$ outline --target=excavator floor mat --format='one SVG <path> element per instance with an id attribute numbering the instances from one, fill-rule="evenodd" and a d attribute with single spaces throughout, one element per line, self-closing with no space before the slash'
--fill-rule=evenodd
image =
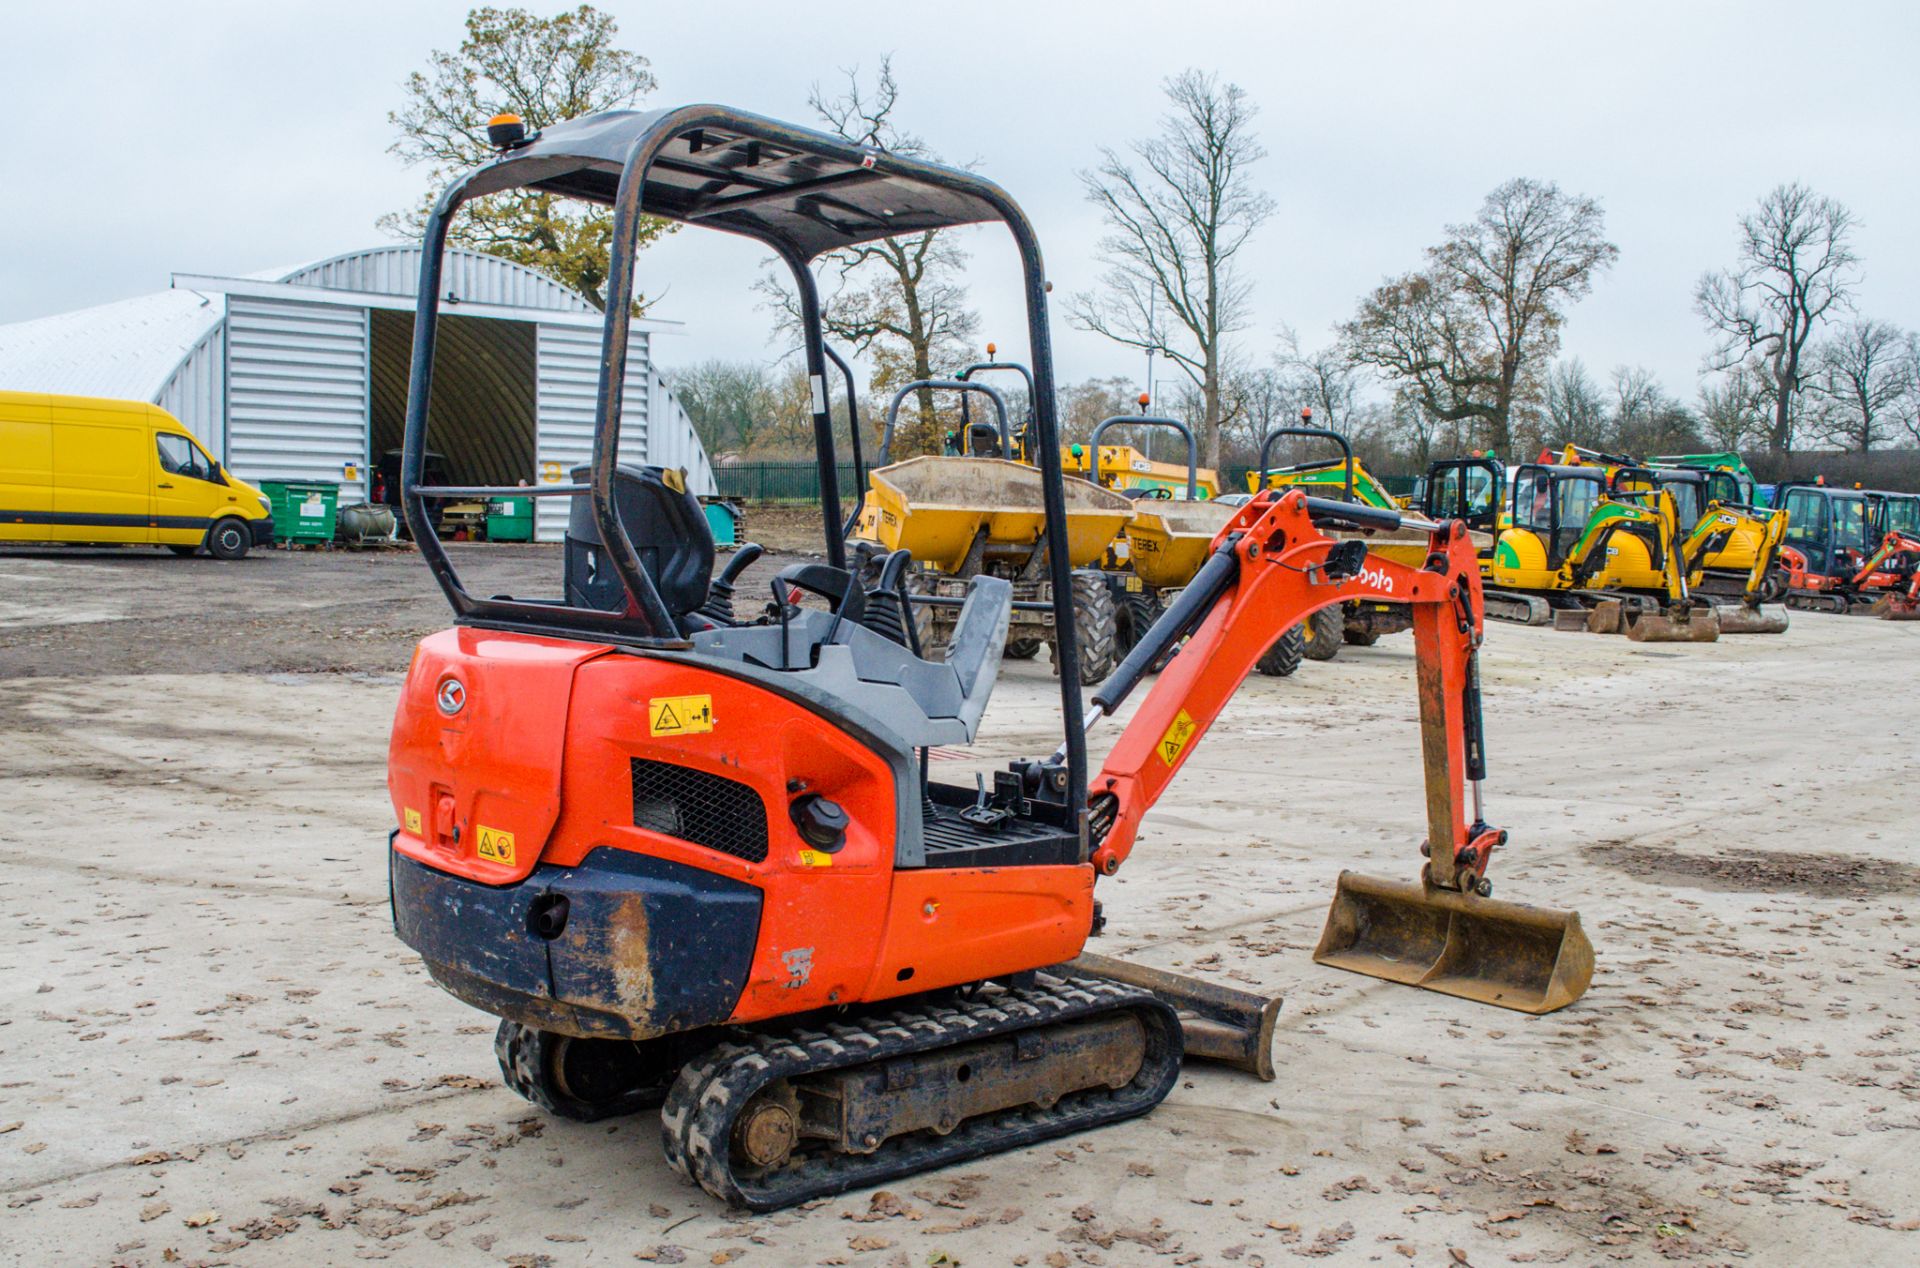
<path id="1" fill-rule="evenodd" d="M 1324 965 L 1535 1015 L 1555 1011 L 1581 998 L 1591 979 L 1595 960 L 1577 913 L 1530 906 L 1343 872 L 1314 960 Z"/>
<path id="2" fill-rule="evenodd" d="M 1717 610 L 1720 632 L 1724 634 L 1782 634 L 1789 628 L 1788 610 L 1782 605 L 1760 605 L 1752 608 L 1742 604 L 1718 605 Z"/>
<path id="3" fill-rule="evenodd" d="M 1266 1082 L 1277 1078 L 1272 1057 L 1273 1032 L 1283 1001 L 1280 996 L 1263 996 L 1163 970 L 1085 952 L 1054 971 L 1066 975 L 1104 979 L 1150 992 L 1179 1013 L 1186 1057 L 1216 1061 L 1248 1072 Z"/>
<path id="4" fill-rule="evenodd" d="M 1716 642 L 1721 632 L 1721 619 L 1716 608 L 1705 606 L 1676 612 L 1645 611 L 1625 614 L 1625 632 L 1631 641 L 1657 643 L 1694 642 Z"/>

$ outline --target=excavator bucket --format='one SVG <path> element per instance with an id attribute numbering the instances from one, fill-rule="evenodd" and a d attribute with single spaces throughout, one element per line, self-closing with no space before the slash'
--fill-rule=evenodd
<path id="1" fill-rule="evenodd" d="M 1884 596 L 1874 602 L 1871 609 L 1872 614 L 1883 619 L 1901 621 L 1920 620 L 1920 604 L 1897 593 Z"/>
<path id="2" fill-rule="evenodd" d="M 1176 1010 L 1181 1024 L 1187 1056 L 1217 1061 L 1251 1073 L 1265 1082 L 1277 1078 L 1271 1054 L 1275 1024 L 1283 1002 L 1281 996 L 1268 997 L 1105 956 L 1085 953 L 1055 970 L 1073 976 L 1096 977 L 1150 991 Z"/>
<path id="3" fill-rule="evenodd" d="M 1659 611 L 1624 612 L 1625 632 L 1631 641 L 1659 643 L 1688 642 L 1713 642 L 1718 640 L 1722 627 L 1718 609 L 1710 605 L 1700 605 L 1690 608 L 1675 607 Z"/>
<path id="4" fill-rule="evenodd" d="M 1768 605 L 1724 604 L 1717 607 L 1720 632 L 1724 634 L 1781 634 L 1789 628 L 1789 617 L 1785 605 Z"/>
<path id="5" fill-rule="evenodd" d="M 1318 963 L 1478 1002 L 1534 1014 L 1551 1012 L 1577 1001 L 1588 988 L 1595 958 L 1577 913 L 1464 895 L 1417 883 L 1396 882 L 1343 871 L 1314 960 Z"/>

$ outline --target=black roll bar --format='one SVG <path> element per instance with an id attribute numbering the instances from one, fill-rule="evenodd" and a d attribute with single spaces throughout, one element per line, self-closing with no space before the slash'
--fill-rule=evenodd
<path id="1" fill-rule="evenodd" d="M 1259 487 L 1256 492 L 1265 490 L 1272 470 L 1268 461 L 1273 444 L 1281 437 L 1290 436 L 1329 439 L 1339 445 L 1344 454 L 1345 483 L 1342 501 L 1353 502 L 1354 467 L 1352 449 L 1347 439 L 1341 434 L 1330 429 L 1301 426 L 1290 426 L 1273 429 L 1263 438 L 1259 458 Z"/>
<path id="2" fill-rule="evenodd" d="M 1166 416 L 1122 415 L 1103 419 L 1093 430 L 1090 442 L 1092 449 L 1089 475 L 1096 486 L 1100 485 L 1100 442 L 1106 431 L 1115 426 L 1153 426 L 1169 428 L 1179 433 L 1185 439 L 1187 451 L 1187 501 L 1198 500 L 1197 486 L 1198 448 L 1196 439 L 1189 427 L 1179 420 Z"/>
<path id="3" fill-rule="evenodd" d="M 962 393 L 962 400 L 968 392 L 984 394 L 995 406 L 998 421 L 997 434 L 1004 455 L 1011 453 L 1011 437 L 1006 404 L 1001 394 L 989 385 L 954 379 L 925 379 L 909 382 L 898 389 L 890 401 L 884 427 L 879 461 L 882 466 L 889 465 L 891 443 L 895 430 L 898 412 L 906 397 L 911 393 L 923 390 L 950 390 Z M 984 423 L 969 423 L 968 430 L 991 427 Z"/>
<path id="4" fill-rule="evenodd" d="M 1019 374 L 1025 382 L 1028 393 L 1027 419 L 1020 432 L 1024 440 L 1032 428 L 1033 416 L 1033 402 L 1036 395 L 1032 373 L 1023 363 L 990 361 L 970 363 L 954 376 L 957 380 L 968 381 L 976 373 L 988 371 L 1013 371 Z M 963 425 L 969 423 L 969 398 L 963 395 L 961 399 L 961 412 Z"/>
<path id="5" fill-rule="evenodd" d="M 823 349 L 828 359 L 840 370 L 845 388 L 851 455 L 853 459 L 855 486 L 854 504 L 842 527 L 841 535 L 844 539 L 852 534 L 864 509 L 868 481 L 864 465 L 855 381 L 851 365 L 831 346 L 823 343 Z"/>
<path id="6" fill-rule="evenodd" d="M 1078 663 L 1049 312 L 1049 283 L 1037 234 L 1022 208 L 998 185 L 972 172 L 942 166 L 727 107 L 705 104 L 634 115 L 611 112 L 574 125 L 558 124 L 443 189 L 425 223 L 400 486 L 403 513 L 423 557 L 460 621 L 541 632 L 562 628 L 649 647 L 685 648 L 612 502 L 629 331 L 638 234 L 647 214 L 689 221 L 710 217 L 712 225 L 764 242 L 794 273 L 810 384 L 826 552 L 834 566 L 846 566 L 832 428 L 827 406 L 820 301 L 809 263 L 835 246 L 904 232 L 997 220 L 1006 225 L 1018 252 L 1027 314 L 1036 467 L 1041 471 L 1045 542 L 1057 649 L 1062 664 Z M 423 496 L 427 422 L 447 240 L 453 216 L 467 199 L 516 188 L 536 188 L 613 206 L 614 223 L 605 315 L 590 495 L 606 554 L 639 611 L 637 615 L 500 598 L 476 598 L 465 590 L 431 522 Z M 648 203 L 648 175 L 657 165 L 667 177 L 732 180 L 718 169 L 663 152 L 678 140 L 693 154 L 712 131 L 791 152 L 847 172 L 777 187 L 756 179 L 754 193 L 719 196 L 664 178 Z M 1059 682 L 1069 804 L 1077 808 L 1083 859 L 1089 852 L 1086 824 L 1087 754 L 1084 708 L 1076 676 L 1066 672 Z M 894 219 L 895 200 L 878 209 L 861 204 L 875 184 L 926 193 L 925 203 Z"/>

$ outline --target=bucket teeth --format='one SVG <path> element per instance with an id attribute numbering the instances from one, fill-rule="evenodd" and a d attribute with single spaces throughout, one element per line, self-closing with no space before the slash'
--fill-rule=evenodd
<path id="1" fill-rule="evenodd" d="M 1478 1002 L 1534 1014 L 1551 1012 L 1579 1000 L 1589 986 L 1594 966 L 1593 952 L 1577 913 L 1530 906 L 1343 872 L 1314 958 L 1317 963 Z"/>

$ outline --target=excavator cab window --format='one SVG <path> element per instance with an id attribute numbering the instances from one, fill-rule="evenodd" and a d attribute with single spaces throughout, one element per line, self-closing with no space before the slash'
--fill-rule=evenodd
<path id="1" fill-rule="evenodd" d="M 1570 553 L 1584 532 L 1599 502 L 1603 487 L 1601 479 L 1570 475 L 1553 479 L 1554 499 L 1553 529 L 1549 554 L 1551 563 L 1557 567 Z"/>
<path id="2" fill-rule="evenodd" d="M 1864 497 L 1843 496 L 1832 498 L 1833 520 L 1833 545 L 1836 550 L 1843 549 L 1866 550 L 1868 542 L 1868 504 Z"/>
<path id="3" fill-rule="evenodd" d="M 1430 519 L 1463 519 L 1472 530 L 1495 531 L 1502 484 L 1500 469 L 1496 463 L 1485 459 L 1468 459 L 1436 463 L 1430 468 L 1421 505 Z"/>
<path id="4" fill-rule="evenodd" d="M 1754 505 L 1750 482 L 1744 482 L 1730 472 L 1716 471 L 1709 475 L 1706 485 L 1707 501 L 1726 505 Z"/>
<path id="5" fill-rule="evenodd" d="M 1883 538 L 1887 532 L 1900 532 L 1909 536 L 1920 537 L 1920 499 L 1912 496 L 1888 495 L 1880 500 L 1878 522 L 1875 526 L 1875 536 Z"/>
<path id="6" fill-rule="evenodd" d="M 1695 478 L 1661 479 L 1660 487 L 1672 496 L 1676 507 L 1678 532 L 1683 536 L 1691 531 L 1706 510 L 1706 482 Z"/>

